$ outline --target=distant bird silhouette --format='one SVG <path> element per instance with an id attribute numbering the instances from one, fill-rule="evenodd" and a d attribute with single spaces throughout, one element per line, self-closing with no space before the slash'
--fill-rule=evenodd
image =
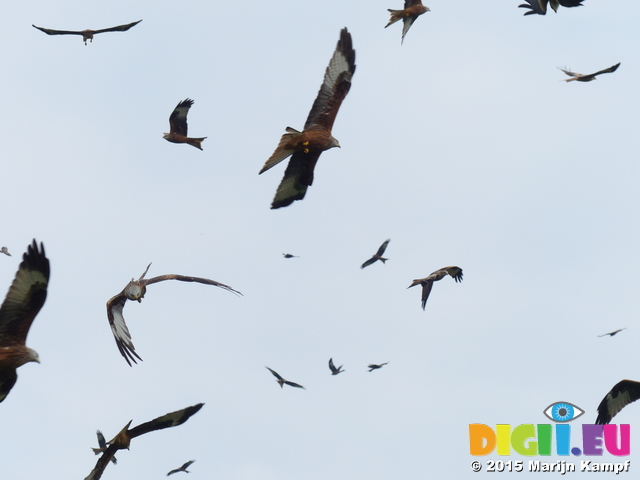
<path id="1" fill-rule="evenodd" d="M 190 473 L 187 469 L 189 466 L 195 462 L 195 460 L 190 460 L 182 465 L 180 468 L 172 470 L 166 474 L 169 476 L 175 473 L 181 472 Z"/>
<path id="2" fill-rule="evenodd" d="M 450 275 L 457 282 L 461 282 L 463 275 L 462 269 L 456 266 L 448 266 L 440 269 L 432 273 L 426 278 L 413 280 L 412 284 L 407 289 L 421 284 L 423 288 L 422 293 L 422 308 L 424 310 L 432 288 L 433 282 L 438 281 L 445 277 L 446 275 Z"/>
<path id="3" fill-rule="evenodd" d="M 152 263 L 150 263 L 144 272 L 137 281 L 133 279 L 129 282 L 121 292 L 110 299 L 107 303 L 107 310 L 108 320 L 112 330 L 116 343 L 121 354 L 131 367 L 131 361 L 137 364 L 136 359 L 142 360 L 140 356 L 136 353 L 131 337 L 123 316 L 123 310 L 127 300 L 137 300 L 139 303 L 144 297 L 147 285 L 167 280 L 176 280 L 186 282 L 195 282 L 219 287 L 236 294 L 243 295 L 227 285 L 209 279 L 171 274 L 163 275 L 147 279 L 143 279 Z"/>
<path id="4" fill-rule="evenodd" d="M 142 20 L 128 24 L 99 30 L 94 30 L 88 29 L 81 31 L 76 31 L 56 30 L 39 27 L 32 25 L 35 28 L 49 35 L 81 35 L 83 38 L 84 44 L 87 45 L 87 40 L 90 40 L 92 42 L 94 35 L 107 32 L 126 31 L 141 22 Z"/>
<path id="5" fill-rule="evenodd" d="M 593 80 L 596 80 L 596 76 L 602 74 L 607 73 L 611 73 L 616 71 L 620 65 L 619 63 L 610 67 L 591 74 L 583 74 L 572 72 L 572 71 L 560 68 L 564 73 L 573 78 L 566 79 L 565 82 L 577 81 L 582 82 L 589 82 Z"/>
<path id="6" fill-rule="evenodd" d="M 611 389 L 603 399 L 598 407 L 598 414 L 595 424 L 606 424 L 610 423 L 613 417 L 627 405 L 634 402 L 640 398 L 640 382 L 629 380 L 622 380 Z"/>
<path id="7" fill-rule="evenodd" d="M 268 367 L 264 367 L 267 368 L 277 379 L 278 384 L 283 388 L 283 385 L 286 384 L 293 387 L 305 389 L 304 387 L 296 383 L 286 380 L 282 377 L 276 372 L 270 368 Z"/>
<path id="8" fill-rule="evenodd" d="M 170 133 L 164 133 L 163 138 L 172 143 L 186 143 L 203 151 L 201 144 L 206 137 L 202 137 L 196 138 L 187 136 L 188 134 L 187 115 L 194 102 L 194 101 L 188 98 L 187 99 L 179 103 L 172 112 L 169 119 L 170 125 Z"/>
<path id="9" fill-rule="evenodd" d="M 4 246 L 0 248 L 0 253 L 3 253 L 8 256 L 12 256 L 9 252 L 6 246 Z"/>
<path id="10" fill-rule="evenodd" d="M 400 20 L 403 20 L 403 27 L 401 43 L 403 43 L 405 35 L 418 17 L 423 14 L 431 10 L 427 7 L 423 6 L 421 0 L 405 0 L 403 10 L 397 10 L 387 9 L 392 14 L 389 23 L 384 27 L 386 28 L 391 25 Z"/>
<path id="11" fill-rule="evenodd" d="M 289 253 L 284 253 L 282 254 L 286 259 L 293 258 L 300 258 L 297 256 L 293 255 Z"/>
<path id="12" fill-rule="evenodd" d="M 368 365 L 369 371 L 370 372 L 374 370 L 382 368 L 383 366 L 388 364 L 390 362 L 384 362 L 386 363 L 378 364 L 372 364 Z"/>
<path id="13" fill-rule="evenodd" d="M 524 0 L 528 3 L 519 5 L 519 8 L 527 8 L 531 10 L 524 13 L 524 16 L 536 14 L 541 15 L 546 15 L 547 9 L 547 4 L 550 4 L 556 14 L 559 6 L 568 7 L 572 7 L 583 6 L 582 3 L 585 0 Z"/>
<path id="14" fill-rule="evenodd" d="M 341 368 L 343 367 L 342 365 L 336 368 L 332 360 L 332 358 L 330 358 L 329 363 L 329 367 L 332 373 L 332 375 L 336 375 L 343 372 L 345 371 Z"/>
<path id="15" fill-rule="evenodd" d="M 361 265 L 361 270 L 379 260 L 385 263 L 388 259 L 382 257 L 391 239 L 387 239 L 379 248 L 377 252 L 368 260 Z"/>
<path id="16" fill-rule="evenodd" d="M 626 326 L 625 328 L 619 329 L 612 332 L 606 333 L 602 335 L 598 335 L 598 337 L 603 337 L 608 335 L 612 337 L 614 336 L 621 331 L 626 329 Z"/>
<path id="17" fill-rule="evenodd" d="M 97 430 L 96 433 L 99 446 L 99 448 L 92 448 L 93 451 L 95 455 L 97 455 L 103 452 L 107 449 L 107 445 L 104 436 L 100 430 Z M 115 456 L 114 455 L 111 459 L 112 464 L 117 464 L 117 460 Z"/>

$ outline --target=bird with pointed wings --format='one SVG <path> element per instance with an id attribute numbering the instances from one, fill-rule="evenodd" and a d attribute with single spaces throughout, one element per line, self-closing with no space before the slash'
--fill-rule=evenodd
<path id="1" fill-rule="evenodd" d="M 87 39 L 92 43 L 94 35 L 107 32 L 126 31 L 141 22 L 141 20 L 135 22 L 128 24 L 104 29 L 96 30 L 87 29 L 82 31 L 76 31 L 56 30 L 39 27 L 32 25 L 35 28 L 49 35 L 82 35 L 85 46 L 87 45 Z"/>
<path id="2" fill-rule="evenodd" d="M 598 406 L 598 415 L 595 424 L 606 424 L 610 423 L 613 417 L 623 409 L 627 405 L 640 399 L 640 382 L 629 380 L 622 380 L 613 387 L 607 394 Z"/>
<path id="3" fill-rule="evenodd" d="M 611 73 L 616 71 L 620 65 L 619 63 L 610 67 L 591 74 L 582 74 L 573 72 L 569 70 L 560 68 L 564 73 L 573 78 L 565 79 L 565 82 L 577 81 L 582 82 L 589 82 L 596 79 L 598 75 L 606 73 Z"/>
<path id="4" fill-rule="evenodd" d="M 440 269 L 432 273 L 426 278 L 413 280 L 412 284 L 408 288 L 418 285 L 422 285 L 422 308 L 424 310 L 432 288 L 433 282 L 438 281 L 448 275 L 452 276 L 457 283 L 462 281 L 463 274 L 462 269 L 456 266 L 448 266 Z"/>
<path id="5" fill-rule="evenodd" d="M 389 363 L 390 362 L 384 362 L 386 363 L 378 364 L 372 364 L 368 365 L 369 370 L 367 371 L 371 372 L 374 370 L 380 369 L 381 368 Z"/>
<path id="6" fill-rule="evenodd" d="M 524 16 L 536 14 L 541 15 L 546 15 L 547 10 L 547 6 L 549 3 L 556 14 L 559 6 L 568 7 L 574 7 L 583 6 L 583 0 L 525 0 L 527 4 L 520 4 L 518 8 L 526 8 L 531 10 L 524 13 Z"/>
<path id="7" fill-rule="evenodd" d="M 0 248 L 0 253 L 2 253 L 8 256 L 12 256 L 9 252 L 7 247 L 5 246 L 4 246 Z"/>
<path id="8" fill-rule="evenodd" d="M 399 10 L 387 9 L 392 14 L 389 21 L 385 28 L 403 19 L 403 26 L 401 43 L 402 45 L 406 34 L 418 17 L 423 14 L 430 11 L 430 9 L 422 4 L 422 0 L 405 0 L 403 10 Z"/>
<path id="9" fill-rule="evenodd" d="M 336 368 L 333 362 L 332 358 L 331 357 L 328 364 L 332 375 L 336 375 L 345 371 L 345 370 L 342 369 L 343 366 L 342 365 Z"/>
<path id="10" fill-rule="evenodd" d="M 107 448 L 107 444 L 104 436 L 100 430 L 97 430 L 96 433 L 99 446 L 98 448 L 92 448 L 93 451 L 95 455 L 99 455 L 99 454 L 104 452 Z M 110 461 L 114 464 L 117 464 L 117 460 L 115 456 L 113 456 Z"/>
<path id="11" fill-rule="evenodd" d="M 289 253 L 284 253 L 282 254 L 285 259 L 295 258 L 299 258 L 299 256 L 296 256 Z"/>
<path id="12" fill-rule="evenodd" d="M 117 450 L 124 449 L 129 449 L 130 445 L 132 439 L 150 432 L 181 425 L 201 409 L 204 404 L 202 403 L 164 415 L 130 429 L 131 419 L 125 426 L 111 441 L 107 442 L 109 446 L 104 450 L 102 455 L 98 460 L 94 468 L 84 480 L 99 480 L 104 472 L 109 463 L 114 456 Z"/>
<path id="13" fill-rule="evenodd" d="M 599 337 L 610 336 L 612 337 L 616 335 L 618 333 L 626 329 L 626 327 L 624 328 L 615 330 L 615 331 L 610 332 L 600 335 L 597 336 Z"/>
<path id="14" fill-rule="evenodd" d="M 379 248 L 377 252 L 368 260 L 361 265 L 361 270 L 379 260 L 385 263 L 388 259 L 382 257 L 391 239 L 387 239 Z"/>
<path id="15" fill-rule="evenodd" d="M 187 115 L 194 101 L 188 98 L 187 98 L 176 106 L 169 118 L 170 126 L 170 133 L 164 133 L 163 138 L 172 143 L 186 143 L 202 150 L 201 144 L 206 137 L 202 137 L 196 138 L 187 136 L 188 134 Z"/>
<path id="16" fill-rule="evenodd" d="M 190 460 L 177 469 L 172 470 L 168 472 L 166 476 L 169 476 L 176 473 L 181 472 L 190 473 L 187 469 L 189 466 L 195 462 L 195 460 Z"/>
<path id="17" fill-rule="evenodd" d="M 283 388 L 283 385 L 286 384 L 290 386 L 298 388 L 304 389 L 306 388 L 296 383 L 286 380 L 282 377 L 276 372 L 270 368 L 268 367 L 264 367 L 266 368 L 275 376 L 279 385 Z"/>
<path id="18" fill-rule="evenodd" d="M 113 333 L 116 343 L 121 354 L 130 366 L 132 366 L 131 361 L 137 364 L 136 359 L 142 360 L 140 356 L 136 353 L 131 337 L 123 316 L 123 310 L 127 300 L 133 300 L 141 302 L 146 292 L 147 285 L 156 283 L 167 280 L 176 280 L 186 282 L 193 282 L 216 286 L 236 294 L 243 295 L 229 286 L 210 279 L 172 274 L 163 275 L 147 279 L 144 278 L 151 264 L 151 262 L 138 280 L 132 279 L 121 292 L 110 299 L 107 303 L 107 312 L 109 323 Z"/>
<path id="19" fill-rule="evenodd" d="M 324 79 L 307 119 L 302 133 L 288 126 L 277 148 L 258 173 L 261 174 L 291 156 L 283 178 L 272 201 L 271 210 L 287 206 L 297 200 L 302 200 L 305 196 L 307 188 L 313 184 L 315 166 L 322 152 L 334 147 L 340 147 L 339 142 L 332 135 L 332 128 L 339 109 L 351 86 L 351 80 L 356 68 L 351 36 L 347 29 L 343 28 L 335 51 L 325 73 Z"/>
<path id="20" fill-rule="evenodd" d="M 33 321 L 45 302 L 50 271 L 49 261 L 46 257 L 43 244 L 39 247 L 34 239 L 28 247 L 10 288 L 0 308 L 0 402 L 4 401 L 17 380 L 17 368 L 29 362 L 40 362 L 36 351 L 26 346 L 26 338 Z"/>

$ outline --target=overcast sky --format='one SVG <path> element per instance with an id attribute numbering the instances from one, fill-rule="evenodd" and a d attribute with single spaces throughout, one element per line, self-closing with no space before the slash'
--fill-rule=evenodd
<path id="1" fill-rule="evenodd" d="M 0 241 L 14 256 L 0 256 L 0 291 L 8 289 L 30 240 L 43 241 L 52 266 L 48 297 L 26 340 L 42 360 L 19 368 L 19 381 L 0 407 L 0 478 L 10 480 L 83 479 L 95 465 L 96 428 L 110 440 L 131 418 L 134 425 L 203 401 L 206 406 L 183 426 L 138 437 L 105 472 L 104 480 L 156 479 L 193 458 L 190 479 L 265 480 L 413 480 L 485 477 L 470 469 L 468 424 L 551 423 L 541 412 L 551 403 L 568 400 L 586 412 L 578 422 L 594 423 L 601 398 L 622 378 L 640 380 L 637 321 L 639 277 L 638 101 L 640 1 L 585 0 L 585 6 L 525 18 L 517 0 L 431 2 L 401 43 L 401 23 L 386 28 L 389 8 L 402 8 L 402 0 L 287 0 L 258 2 L 58 1 L 6 2 L 0 22 L 3 99 L 0 186 Z M 287 162 L 257 175 L 288 126 L 301 130 L 344 26 L 352 33 L 357 69 L 332 131 L 343 147 L 322 153 L 305 199 L 273 212 L 269 207 Z M 130 368 L 118 352 L 108 324 L 105 303 L 152 262 L 148 276 L 172 273 L 212 278 L 244 293 L 242 298 L 211 286 L 170 281 L 150 286 L 142 303 L 129 303 L 123 312 L 142 362 Z M 188 114 L 189 135 L 206 137 L 202 151 L 162 140 L 172 108 L 187 97 L 196 101 Z M 465 270 L 462 284 L 448 277 L 435 284 L 425 311 L 421 309 L 419 288 L 405 289 L 412 281 L 450 264 Z M 131 31 L 100 34 L 86 47 L 78 36 L 48 36 L 30 26 L 75 30 L 104 28 L 141 20 Z M 566 82 L 560 66 L 587 74 L 620 62 L 621 68 L 590 83 Z M 387 263 L 358 268 L 388 237 Z M 640 419 L 640 405 L 631 405 L 614 418 L 618 424 Z M 280 388 L 265 365 L 307 389 Z M 327 363 L 331 356 L 346 372 L 332 378 Z M 367 364 L 388 362 L 383 369 L 368 373 Z M 613 338 L 596 336 L 623 327 L 628 328 Z M 632 442 L 632 472 L 639 447 Z M 515 454 L 502 460 L 528 460 Z"/>

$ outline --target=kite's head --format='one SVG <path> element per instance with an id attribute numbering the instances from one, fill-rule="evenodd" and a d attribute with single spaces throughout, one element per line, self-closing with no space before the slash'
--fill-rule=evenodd
<path id="1" fill-rule="evenodd" d="M 330 141 L 331 143 L 329 148 L 331 148 L 336 147 L 341 148 L 341 147 L 338 140 L 332 136 L 331 137 Z"/>
<path id="2" fill-rule="evenodd" d="M 138 282 L 132 280 L 125 288 L 124 293 L 128 300 L 136 300 L 140 303 L 146 292 L 146 287 Z"/>

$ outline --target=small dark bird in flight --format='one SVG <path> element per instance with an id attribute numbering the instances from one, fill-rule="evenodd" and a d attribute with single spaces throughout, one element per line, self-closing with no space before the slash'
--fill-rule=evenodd
<path id="1" fill-rule="evenodd" d="M 626 329 L 626 326 L 625 328 L 619 329 L 612 332 L 606 333 L 602 335 L 598 335 L 598 337 L 603 337 L 608 335 L 612 337 L 616 335 L 617 333 L 621 332 L 621 331 Z"/>
<path id="2" fill-rule="evenodd" d="M 427 278 L 413 280 L 412 284 L 408 288 L 418 285 L 422 285 L 423 288 L 422 293 L 422 307 L 424 311 L 434 281 L 439 281 L 447 275 L 453 277 L 456 282 L 461 282 L 463 275 L 462 269 L 456 266 L 448 266 L 431 273 Z"/>
<path id="3" fill-rule="evenodd" d="M 302 133 L 288 126 L 275 151 L 260 170 L 261 174 L 291 156 L 283 178 L 272 201 L 271 210 L 287 206 L 297 200 L 302 200 L 305 196 L 307 188 L 313 184 L 315 166 L 322 152 L 334 147 L 340 147 L 339 142 L 332 135 L 332 128 L 339 109 L 351 86 L 352 77 L 355 71 L 355 54 L 350 33 L 343 28 L 335 51 L 326 70 L 323 82 L 306 121 Z"/>
<path id="4" fill-rule="evenodd" d="M 186 136 L 188 135 L 187 115 L 194 101 L 188 98 L 187 99 L 179 103 L 175 108 L 170 116 L 170 133 L 164 133 L 163 138 L 172 143 L 186 143 L 202 150 L 201 144 L 206 137 L 195 138 Z"/>
<path id="5" fill-rule="evenodd" d="M 293 387 L 305 389 L 304 387 L 296 383 L 288 381 L 283 378 L 276 372 L 270 368 L 268 367 L 264 367 L 266 368 L 275 376 L 279 385 L 283 388 L 283 385 L 286 384 Z"/>
<path id="6" fill-rule="evenodd" d="M 345 370 L 342 369 L 343 366 L 342 365 L 336 368 L 332 360 L 332 358 L 330 358 L 329 363 L 329 367 L 332 373 L 332 375 L 336 375 L 345 371 Z"/>
<path id="7" fill-rule="evenodd" d="M 166 474 L 169 476 L 175 473 L 181 472 L 190 473 L 187 469 L 189 466 L 195 462 L 195 460 L 190 460 L 182 465 L 180 468 L 172 470 Z"/>
<path id="8" fill-rule="evenodd" d="M 368 260 L 361 265 L 361 270 L 379 260 L 385 263 L 388 259 L 382 257 L 391 239 L 387 239 L 379 248 L 377 252 Z"/>
<path id="9" fill-rule="evenodd" d="M 640 382 L 629 380 L 622 380 L 611 389 L 603 399 L 598 407 L 598 414 L 595 424 L 606 424 L 610 423 L 613 417 L 627 405 L 634 402 L 640 398 Z"/>
<path id="10" fill-rule="evenodd" d="M 589 82 L 593 80 L 596 80 L 596 76 L 602 74 L 607 73 L 611 73 L 616 71 L 620 65 L 620 63 L 606 69 L 590 74 L 585 74 L 587 75 L 572 72 L 572 71 L 560 68 L 564 73 L 573 78 L 566 79 L 565 82 L 575 81 L 584 82 Z"/>
<path id="11" fill-rule="evenodd" d="M 547 4 L 550 3 L 551 7 L 556 13 L 559 6 L 568 7 L 572 7 L 583 6 L 582 3 L 585 0 L 524 0 L 528 3 L 519 5 L 519 8 L 527 8 L 531 10 L 526 12 L 524 15 L 531 15 L 535 14 L 542 15 L 546 15 L 547 9 Z"/>
<path id="12" fill-rule="evenodd" d="M 293 255 L 289 253 L 283 253 L 283 257 L 287 259 L 294 258 L 300 258 L 297 256 Z"/>
<path id="13" fill-rule="evenodd" d="M 386 363 L 378 364 L 372 364 L 368 365 L 369 370 L 368 371 L 370 372 L 374 370 L 382 368 L 383 366 L 388 364 L 390 362 L 384 362 Z"/>
<path id="14" fill-rule="evenodd" d="M 0 252 L 8 256 L 12 256 L 11 255 L 8 250 L 6 246 L 4 246 L 0 248 Z"/>
<path id="15" fill-rule="evenodd" d="M 143 279 L 152 263 L 150 263 L 144 272 L 137 281 L 133 279 L 129 282 L 121 292 L 110 299 L 107 303 L 107 309 L 108 319 L 117 345 L 121 354 L 131 367 L 131 361 L 137 364 L 136 359 L 142 360 L 140 356 L 136 353 L 131 337 L 123 316 L 123 309 L 127 300 L 134 300 L 141 301 L 145 294 L 147 285 L 156 283 L 167 280 L 176 280 L 186 282 L 193 282 L 216 286 L 236 294 L 243 295 L 229 286 L 210 279 L 172 274 L 163 275 L 147 279 Z"/>
<path id="16" fill-rule="evenodd" d="M 100 430 L 97 430 L 96 433 L 98 441 L 99 447 L 100 448 L 92 448 L 93 451 L 95 455 L 97 455 L 103 452 L 107 449 L 107 445 L 104 436 Z M 112 464 L 117 464 L 117 460 L 115 456 L 114 455 L 111 459 Z"/>
<path id="17" fill-rule="evenodd" d="M 109 462 L 114 456 L 117 450 L 124 449 L 128 450 L 132 439 L 150 432 L 180 425 L 186 422 L 189 418 L 200 410 L 204 404 L 202 403 L 164 415 L 130 429 L 131 419 L 125 426 L 111 441 L 107 442 L 108 446 L 98 460 L 93 470 L 84 480 L 99 480 L 101 477 Z"/>
<path id="18" fill-rule="evenodd" d="M 87 40 L 90 40 L 92 42 L 94 35 L 107 32 L 126 31 L 141 22 L 142 20 L 128 24 L 99 30 L 93 30 L 89 29 L 81 31 L 76 31 L 56 30 L 39 27 L 32 25 L 35 28 L 49 35 L 81 35 L 83 38 L 84 44 L 87 45 Z"/>
<path id="19" fill-rule="evenodd" d="M 35 240 L 29 245 L 13 281 L 0 308 L 0 403 L 4 400 L 17 381 L 17 368 L 29 362 L 40 362 L 36 351 L 26 346 L 26 338 L 33 321 L 45 302 L 47 295 L 47 289 L 50 272 L 50 267 L 42 242 L 39 249 Z"/>
<path id="20" fill-rule="evenodd" d="M 403 20 L 403 27 L 401 43 L 403 43 L 405 35 L 418 17 L 423 14 L 431 10 L 427 7 L 423 6 L 421 0 L 405 0 L 403 10 L 398 10 L 388 9 L 391 14 L 389 22 L 385 27 L 386 28 L 391 25 L 400 20 Z"/>

